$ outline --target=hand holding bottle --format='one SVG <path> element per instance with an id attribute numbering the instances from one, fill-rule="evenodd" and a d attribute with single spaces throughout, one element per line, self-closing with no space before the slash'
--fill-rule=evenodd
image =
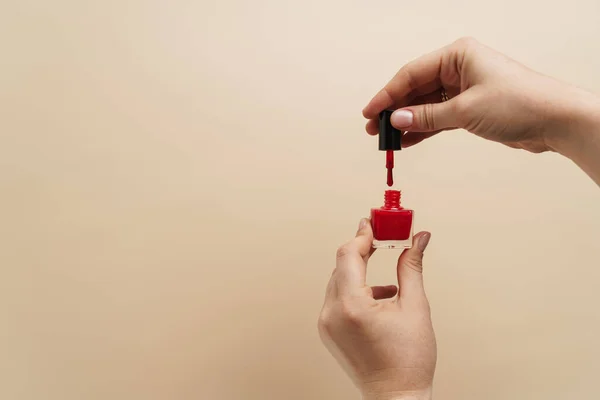
<path id="1" fill-rule="evenodd" d="M 463 39 L 407 64 L 396 75 L 365 107 L 362 114 L 369 119 L 367 133 L 378 134 L 378 114 L 385 109 L 396 110 L 390 119 L 393 126 L 407 132 L 403 138 L 403 147 L 409 147 L 444 130 L 463 128 L 483 138 L 533 152 L 555 151 L 572 159 L 600 185 L 600 99 L 591 93 L 539 74 L 471 39 Z M 427 299 L 423 288 L 422 257 L 431 235 L 423 231 L 413 237 L 413 246 L 400 255 L 397 268 L 399 289 L 395 285 L 372 287 L 366 285 L 366 265 L 373 250 L 373 232 L 369 220 L 363 220 L 355 238 L 338 250 L 337 262 L 327 289 L 325 302 L 319 320 L 319 330 L 322 340 L 359 387 L 365 400 L 430 400 L 436 361 L 436 345 Z"/>
<path id="2" fill-rule="evenodd" d="M 325 301 L 319 320 L 319 332 L 323 341 L 332 354 L 345 369 L 361 391 L 365 400 L 430 400 L 431 390 L 436 361 L 436 344 L 430 316 L 429 304 L 424 291 L 422 271 L 422 256 L 430 238 L 430 233 L 422 232 L 414 236 L 412 248 L 403 252 L 398 261 L 397 270 L 399 289 L 395 285 L 372 287 L 366 285 L 366 268 L 369 257 L 372 253 L 373 233 L 368 219 L 362 219 L 356 236 L 353 240 L 338 249 L 336 265 L 327 288 Z"/>

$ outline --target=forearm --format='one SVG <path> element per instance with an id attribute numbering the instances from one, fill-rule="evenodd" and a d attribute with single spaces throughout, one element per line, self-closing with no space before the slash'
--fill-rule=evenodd
<path id="1" fill-rule="evenodd" d="M 549 141 L 548 145 L 555 151 L 569 158 L 582 169 L 600 186 L 600 97 L 577 89 L 571 98 L 565 100 L 569 101 L 569 105 L 565 107 L 561 119 L 561 133 Z"/>

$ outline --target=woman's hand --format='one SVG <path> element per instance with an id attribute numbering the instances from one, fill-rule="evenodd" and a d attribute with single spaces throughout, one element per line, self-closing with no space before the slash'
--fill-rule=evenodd
<path id="1" fill-rule="evenodd" d="M 385 109 L 398 109 L 392 116 L 392 124 L 397 128 L 408 132 L 404 138 L 405 145 L 410 146 L 430 137 L 443 130 L 463 128 L 481 137 L 535 153 L 551 150 L 562 152 L 561 146 L 568 146 L 575 140 L 572 136 L 594 127 L 598 130 L 598 120 L 593 124 L 582 123 L 590 113 L 598 113 L 598 98 L 582 90 L 537 73 L 472 39 L 460 39 L 453 44 L 419 58 L 402 67 L 391 81 L 377 94 L 363 110 L 364 116 L 370 120 L 367 124 L 367 133 L 377 134 L 377 114 Z M 442 89 L 447 95 L 449 100 L 442 102 Z M 577 154 L 565 154 L 571 158 L 577 158 Z"/>
<path id="2" fill-rule="evenodd" d="M 345 369 L 363 394 L 364 399 L 391 400 L 422 400 L 431 398 L 431 391 L 436 362 L 436 343 L 430 316 L 429 304 L 423 288 L 422 263 L 423 254 L 431 235 L 425 231 L 414 236 L 412 248 L 403 252 L 397 263 L 398 286 L 371 287 L 366 285 L 366 268 L 368 259 L 373 252 L 372 246 L 373 234 L 369 220 L 363 219 L 354 239 L 337 250 L 337 262 L 328 286 L 325 301 L 318 323 L 321 338 L 331 353 Z"/>

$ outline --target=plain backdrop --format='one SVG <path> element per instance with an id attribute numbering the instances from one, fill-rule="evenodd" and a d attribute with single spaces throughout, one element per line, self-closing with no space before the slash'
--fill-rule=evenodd
<path id="1" fill-rule="evenodd" d="M 360 217 L 381 204 L 385 183 L 384 155 L 377 151 L 376 139 L 365 134 L 361 108 L 405 62 L 468 34 L 540 71 L 600 93 L 599 1 L 576 0 L 566 3 L 537 0 L 477 1 L 205 1 L 2 1 L 0 5 L 0 398 L 9 400 L 186 399 L 359 399 L 359 394 L 320 343 L 315 325 L 338 246 L 353 236 Z M 597 381 L 600 364 L 599 260 L 600 189 L 568 160 L 554 154 L 531 155 L 457 131 L 446 133 L 398 154 L 396 176 L 405 206 L 416 210 L 416 228 L 433 232 L 425 263 L 425 275 L 439 346 L 435 393 L 437 399 L 570 399 L 600 397 Z M 397 251 L 378 251 L 369 266 L 369 284 L 394 283 Z"/>

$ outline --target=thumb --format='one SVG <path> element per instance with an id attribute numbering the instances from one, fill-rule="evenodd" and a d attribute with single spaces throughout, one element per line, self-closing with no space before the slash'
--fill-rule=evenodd
<path id="1" fill-rule="evenodd" d="M 429 232 L 421 232 L 413 237 L 413 244 L 412 248 L 404 251 L 399 258 L 397 268 L 399 289 L 398 302 L 414 302 L 416 303 L 427 302 L 424 290 L 422 273 L 423 267 L 422 261 L 423 257 L 423 253 L 429 242 L 431 235 Z"/>
<path id="2" fill-rule="evenodd" d="M 457 120 L 456 105 L 457 100 L 454 98 L 447 101 L 439 103 L 430 103 L 408 107 L 394 111 L 390 119 L 391 124 L 396 128 L 406 131 L 417 132 L 432 132 L 456 127 L 459 125 Z"/>

